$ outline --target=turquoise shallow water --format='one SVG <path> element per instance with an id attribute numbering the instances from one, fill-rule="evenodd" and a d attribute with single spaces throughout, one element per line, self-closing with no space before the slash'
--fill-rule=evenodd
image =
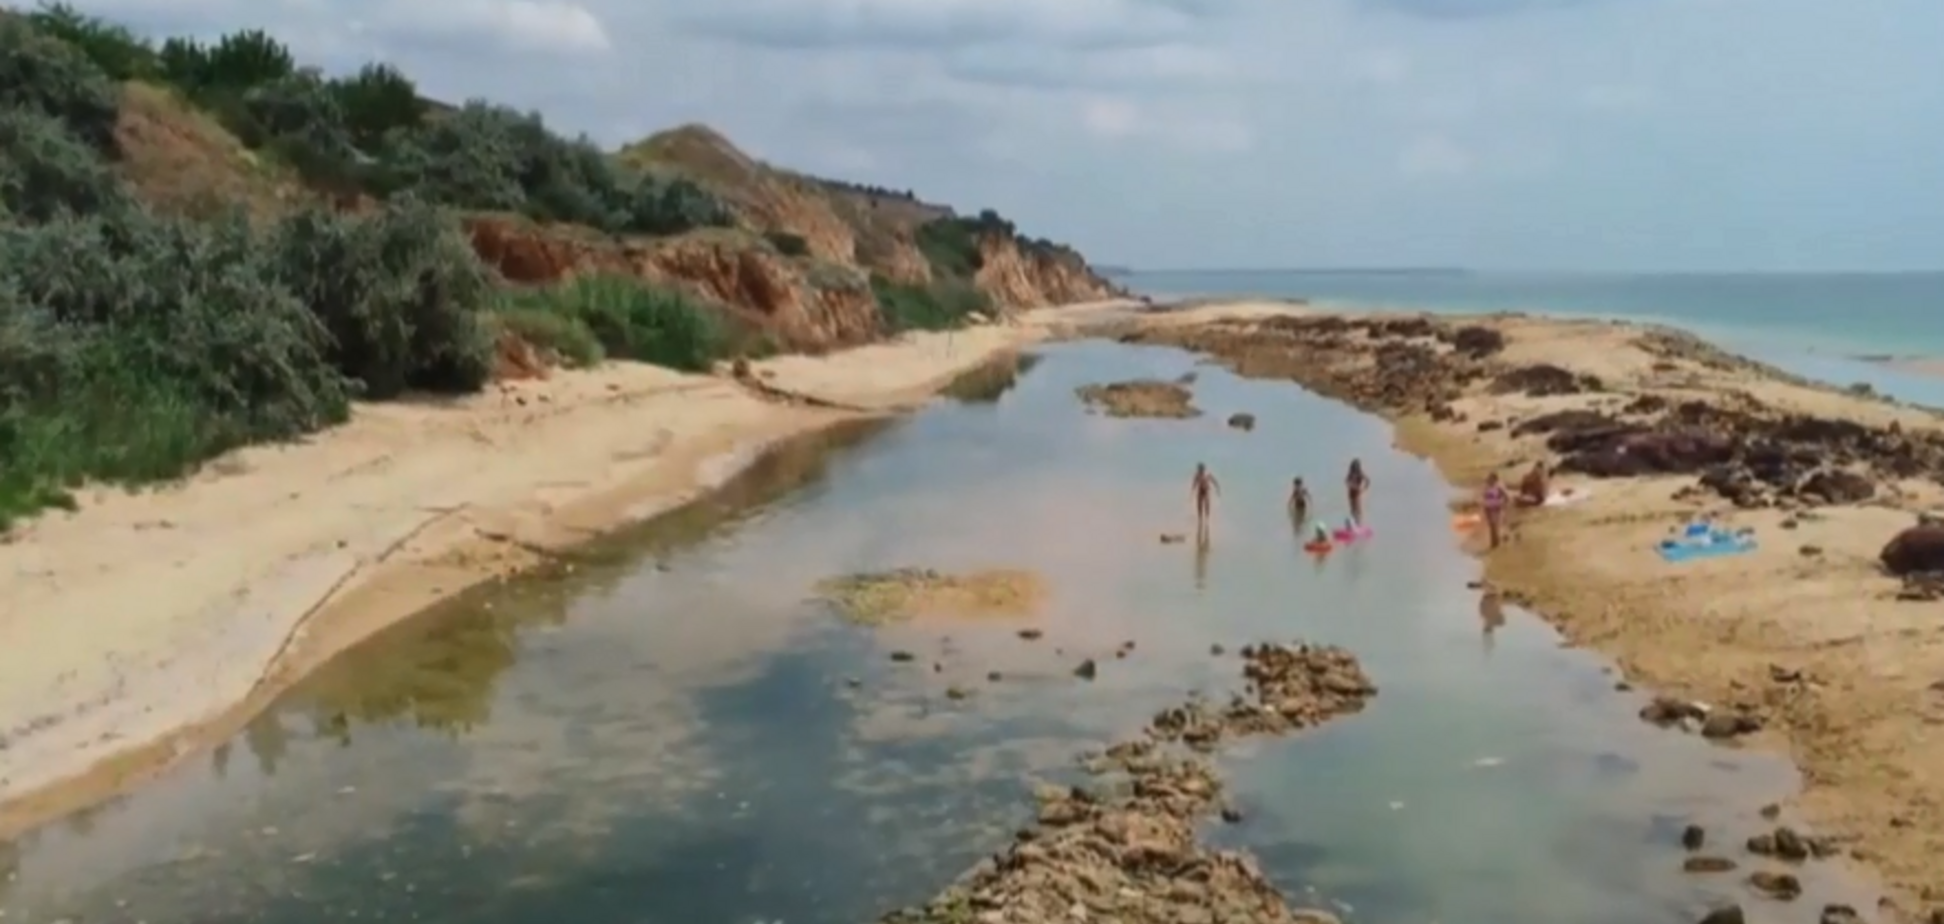
<path id="1" fill-rule="evenodd" d="M 1944 357 L 1944 273 L 1882 274 L 1640 275 L 1465 273 L 1423 274 L 1264 272 L 1139 272 L 1121 280 L 1137 291 L 1157 295 L 1304 297 L 1320 304 L 1464 313 L 1510 310 L 1562 315 L 1650 321 L 1685 328 L 1732 349 L 1806 376 L 1840 384 L 1867 382 L 1883 392 L 1933 406 L 1944 406 L 1944 379 L 1901 373 L 1853 358 L 1860 355 Z"/>
<path id="2" fill-rule="evenodd" d="M 1793 776 L 1778 762 L 1644 727 L 1599 665 L 1521 614 L 1489 632 L 1445 523 L 1446 488 L 1427 465 L 1389 450 L 1385 425 L 1281 384 L 1241 381 L 1177 351 L 1088 343 L 1056 346 L 1009 392 L 988 387 L 905 421 L 793 445 L 769 458 L 725 497 L 591 550 L 577 576 L 472 597 L 362 645 L 286 698 L 235 741 L 132 797 L 47 828 L 1 850 L 4 921 L 303 924 L 354 920 L 853 924 L 934 893 L 1027 818 L 1026 779 L 1070 776 L 1076 751 L 1114 739 L 1190 691 L 1233 688 L 1238 664 L 1209 650 L 1265 638 L 1337 642 L 1358 652 L 1382 689 L 1370 710 L 1307 736 L 1258 745 L 1223 758 L 1247 819 L 1210 836 L 1255 849 L 1284 888 L 1345 909 L 1350 921 L 1685 922 L 1705 901 L 1739 892 L 1734 880 L 1683 876 L 1675 836 L 1693 818 L 1732 844 L 1757 827 L 1756 807 L 1786 794 Z M 804 597 L 820 577 L 900 565 L 1035 568 L 1052 584 L 1040 641 L 1023 641 L 1010 623 L 922 622 L 876 629 L 847 625 Z M 1325 514 L 1342 514 L 1329 487 L 1353 454 L 1370 467 L 1375 541 L 1319 562 L 1303 554 L 1281 507 L 1290 475 L 1310 476 Z M 1195 371 L 1204 418 L 1188 422 L 1115 420 L 1083 414 L 1071 391 L 1082 383 Z M 1156 535 L 1188 528 L 1187 473 L 1206 461 L 1224 484 L 1210 545 L 1162 545 Z M 1221 425 L 1236 410 L 1258 415 L 1254 434 Z M 1096 682 L 1071 675 L 1083 657 L 1101 660 Z"/>

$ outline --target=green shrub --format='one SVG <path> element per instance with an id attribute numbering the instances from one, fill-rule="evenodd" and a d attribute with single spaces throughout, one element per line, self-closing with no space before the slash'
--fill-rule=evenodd
<path id="1" fill-rule="evenodd" d="M 727 339 L 713 311 L 675 291 L 651 285 L 630 276 L 579 276 L 561 285 L 512 293 L 502 302 L 501 315 L 543 313 L 574 320 L 591 334 L 607 357 L 640 361 L 684 371 L 706 371 L 727 352 Z"/>
<path id="2" fill-rule="evenodd" d="M 159 69 L 158 53 L 148 41 L 127 28 L 81 12 L 68 3 L 45 3 L 25 18 L 42 35 L 65 42 L 90 60 L 110 79 L 118 82 L 157 76 Z"/>
<path id="3" fill-rule="evenodd" d="M 448 115 L 389 133 L 379 154 L 384 177 L 380 185 L 387 192 L 414 192 L 428 200 L 476 210 L 519 212 L 540 220 L 581 224 L 607 231 L 665 235 L 732 223 L 728 211 L 715 197 L 686 180 L 667 180 L 625 171 L 588 139 L 566 139 L 552 133 L 539 116 L 475 101 Z"/>
<path id="4" fill-rule="evenodd" d="M 0 109 L 0 202 L 17 219 L 40 222 L 49 220 L 62 213 L 97 214 L 118 211 L 131 207 L 132 200 L 109 165 L 51 116 L 25 109 Z"/>
<path id="5" fill-rule="evenodd" d="M 933 220 L 922 225 L 915 231 L 915 243 L 926 259 L 934 275 L 942 279 L 970 279 L 983 265 L 977 234 L 977 225 L 960 218 L 948 217 Z"/>
<path id="6" fill-rule="evenodd" d="M 501 304 L 495 307 L 490 317 L 492 326 L 497 330 L 509 332 L 537 348 L 550 353 L 564 365 L 574 368 L 584 368 L 600 363 L 606 355 L 599 341 L 585 323 L 577 317 L 554 310 L 548 305 L 530 303 L 534 296 L 521 292 L 503 296 Z"/>
<path id="7" fill-rule="evenodd" d="M 64 41 L 40 33 L 24 17 L 0 16 L 0 111 L 18 109 L 41 114 L 57 119 L 85 144 L 105 154 L 117 151 L 114 132 L 119 107 L 119 87 L 81 51 Z"/>
<path id="8" fill-rule="evenodd" d="M 808 256 L 810 252 L 807 240 L 803 236 L 789 232 L 777 231 L 771 231 L 764 234 L 765 239 L 782 255 L 788 257 L 801 257 Z"/>
<path id="9" fill-rule="evenodd" d="M 210 94 L 238 96 L 252 89 L 268 85 L 295 75 L 299 69 L 286 46 L 262 30 L 245 30 L 226 35 L 211 45 L 205 45 L 193 39 L 173 38 L 166 40 L 158 54 L 159 69 L 164 79 L 186 91 L 195 99 Z"/>
<path id="10" fill-rule="evenodd" d="M 129 210 L 104 216 L 62 217 L 37 225 L 0 225 L 0 521 L 62 500 L 65 489 L 86 480 L 141 482 L 180 475 L 207 458 L 246 442 L 290 437 L 343 419 L 348 411 L 348 384 L 327 359 L 328 334 L 303 304 L 274 282 L 275 268 L 241 216 L 198 224 Z"/>
<path id="11" fill-rule="evenodd" d="M 330 82 L 330 90 L 336 98 L 344 120 L 344 125 L 356 145 L 365 150 L 375 150 L 387 133 L 420 125 L 425 118 L 426 107 L 414 82 L 394 67 L 384 64 L 367 64 L 354 75 Z"/>
<path id="12" fill-rule="evenodd" d="M 391 202 L 379 214 L 359 219 L 313 209 L 289 216 L 271 234 L 270 247 L 277 259 L 277 276 L 316 316 L 330 336 L 329 356 L 337 369 L 360 383 L 366 398 L 392 398 L 409 389 L 445 392 L 476 391 L 491 375 L 494 345 L 479 313 L 492 297 L 491 278 L 448 216 L 410 197 Z"/>
<path id="13" fill-rule="evenodd" d="M 917 330 L 946 330 L 963 326 L 974 313 L 989 312 L 991 305 L 987 296 L 967 282 L 955 280 L 941 280 L 924 286 L 899 283 L 881 276 L 873 276 L 871 284 L 886 330 L 895 333 Z"/>

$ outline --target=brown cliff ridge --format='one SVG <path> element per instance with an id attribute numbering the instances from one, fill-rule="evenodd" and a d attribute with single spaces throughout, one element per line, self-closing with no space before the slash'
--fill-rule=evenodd
<path id="1" fill-rule="evenodd" d="M 709 127 L 689 124 L 623 148 L 618 157 L 631 168 L 693 181 L 728 205 L 738 225 L 662 238 L 619 239 L 572 226 L 544 225 L 513 216 L 473 215 L 465 220 L 477 252 L 512 284 L 547 284 L 585 273 L 620 273 L 675 287 L 722 308 L 730 317 L 758 331 L 779 348 L 815 352 L 870 342 L 898 329 L 898 319 L 887 317 L 887 303 L 904 297 L 935 298 L 938 291 L 970 290 L 996 313 L 1113 298 L 1120 292 L 1071 248 L 1025 237 L 991 211 L 969 218 L 909 195 L 801 175 L 757 161 Z"/>
<path id="2" fill-rule="evenodd" d="M 698 229 L 670 236 L 619 236 L 578 225 L 541 222 L 516 214 L 462 212 L 462 222 L 480 258 L 513 286 L 549 285 L 587 274 L 621 275 L 676 288 L 719 309 L 734 326 L 774 350 L 817 352 L 866 343 L 914 325 L 901 315 L 934 313 L 933 304 L 950 303 L 950 315 L 994 314 L 1118 297 L 1123 292 L 1070 247 L 1020 234 L 1012 223 L 989 211 L 969 216 L 904 192 L 809 176 L 762 162 L 707 126 L 687 124 L 624 147 L 613 156 L 622 166 L 656 176 L 692 181 L 728 208 L 734 226 Z M 196 213 L 219 203 L 243 204 L 255 217 L 269 218 L 323 199 L 343 210 L 367 210 L 377 204 L 362 192 L 338 196 L 286 175 L 242 146 L 209 116 L 162 88 L 126 83 L 117 134 L 122 150 L 120 171 L 152 205 L 169 212 Z"/>

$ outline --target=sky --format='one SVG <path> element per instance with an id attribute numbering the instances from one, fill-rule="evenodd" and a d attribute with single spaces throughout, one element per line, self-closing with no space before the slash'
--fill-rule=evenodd
<path id="1" fill-rule="evenodd" d="M 1842 271 L 1944 269 L 1944 2 L 1933 0 L 667 0 L 96 0 L 80 7 L 153 33 L 212 35 L 242 27 L 265 28 L 329 71 L 381 59 L 406 69 L 436 99 L 484 98 L 542 112 L 556 127 L 616 145 L 683 122 L 707 122 L 762 159 L 811 172 L 910 190 L 968 211 L 994 207 L 1030 233 L 1073 243 L 1096 262 L 1143 268 L 1439 266 L 1546 271 Z"/>

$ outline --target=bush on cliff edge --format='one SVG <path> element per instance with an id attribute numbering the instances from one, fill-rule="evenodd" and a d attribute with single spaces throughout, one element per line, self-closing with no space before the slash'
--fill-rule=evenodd
<path id="1" fill-rule="evenodd" d="M 728 339 L 714 312 L 679 293 L 632 277 L 591 275 L 577 277 L 561 285 L 505 292 L 496 311 L 503 325 L 576 364 L 585 365 L 607 358 L 640 361 L 684 371 L 706 371 L 727 352 Z"/>
<path id="2" fill-rule="evenodd" d="M 303 212 L 260 234 L 237 212 L 199 222 L 153 214 L 124 187 L 112 167 L 115 83 L 84 54 L 12 17 L 0 18 L 0 231 L 0 523 L 68 499 L 68 490 L 87 481 L 137 483 L 175 477 L 216 454 L 247 443 L 293 437 L 345 419 L 354 394 L 391 395 L 407 387 L 454 391 L 478 388 L 490 367 L 491 347 L 479 315 L 489 277 L 447 215 L 405 198 L 367 219 Z"/>
<path id="3" fill-rule="evenodd" d="M 968 282 L 957 280 L 941 280 L 928 285 L 915 285 L 899 283 L 882 276 L 872 276 L 871 285 L 886 328 L 893 333 L 921 330 L 947 330 L 964 326 L 975 313 L 991 313 L 992 306 L 988 296 Z"/>

